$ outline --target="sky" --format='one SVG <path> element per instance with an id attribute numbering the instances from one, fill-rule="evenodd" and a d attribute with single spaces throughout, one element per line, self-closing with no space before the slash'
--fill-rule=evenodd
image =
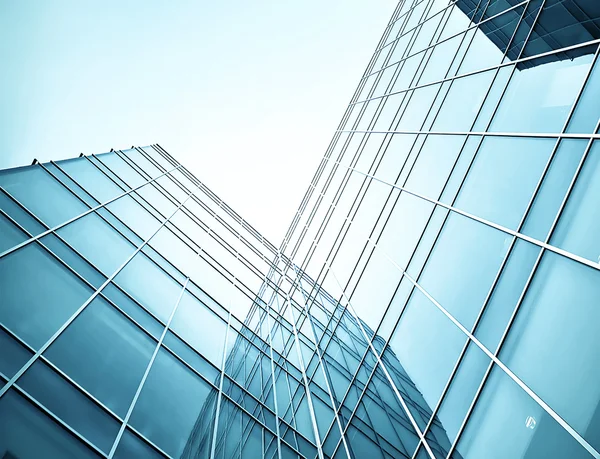
<path id="1" fill-rule="evenodd" d="M 282 0 L 158 1 L 7 0 L 0 2 L 0 169 L 28 164 L 35 158 L 42 162 L 131 147 L 159 143 L 276 246 L 280 243 L 396 5 L 396 0 Z"/>

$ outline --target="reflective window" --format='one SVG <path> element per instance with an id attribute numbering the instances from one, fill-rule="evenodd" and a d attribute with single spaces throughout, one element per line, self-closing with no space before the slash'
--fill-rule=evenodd
<path id="1" fill-rule="evenodd" d="M 547 173 L 537 194 L 523 226 L 522 232 L 544 242 L 575 173 L 588 142 L 587 140 L 571 139 L 562 139 Z"/>
<path id="2" fill-rule="evenodd" d="M 145 334 L 112 306 L 102 299 L 97 297 L 45 352 L 45 356 L 93 395 L 120 416 L 124 416 L 133 397 L 155 347 L 155 342 Z"/>
<path id="3" fill-rule="evenodd" d="M 77 389 L 50 367 L 38 359 L 16 382 L 19 386 L 67 424 L 73 428 L 105 453 L 109 452 L 120 428 L 120 423 L 102 409 L 82 392 Z"/>
<path id="4" fill-rule="evenodd" d="M 527 459 L 550 458 L 589 459 L 589 453 L 549 415 L 522 389 L 499 368 L 495 366 L 490 376 L 462 434 L 456 449 L 461 458 L 468 459 L 478 459 L 489 456 L 492 451 L 493 457 L 502 458 Z"/>
<path id="5" fill-rule="evenodd" d="M 549 58 L 542 60 L 531 60 L 517 66 L 491 125 L 491 131 L 510 132 L 560 132 L 565 122 L 566 118 L 586 76 L 593 56 L 588 54 L 574 59 L 557 60 L 548 62 Z"/>
<path id="6" fill-rule="evenodd" d="M 518 225 L 530 200 L 555 143 L 555 139 L 496 137 L 487 137 L 483 141 L 456 200 L 455 206 L 475 215 L 513 229 Z"/>
<path id="7" fill-rule="evenodd" d="M 27 400 L 13 389 L 12 389 L 0 399 L 0 450 L 7 459 L 15 458 L 22 459 L 38 459 L 43 457 L 52 458 L 77 459 L 98 458 L 102 457 L 97 454 Z"/>
<path id="8" fill-rule="evenodd" d="M 30 244 L 0 259 L 0 321 L 33 347 L 38 348 L 91 296 L 92 290 L 88 287 L 44 249 L 37 244 Z M 35 266 L 35 276 L 32 277 L 32 266 Z"/>
<path id="9" fill-rule="evenodd" d="M 600 320 L 600 310 L 597 305 L 600 292 L 600 273 L 594 269 L 546 251 L 499 356 L 523 381 L 596 448 L 600 448 L 600 387 L 597 383 L 600 377 L 600 368 L 593 364 L 600 352 L 600 338 L 597 331 Z"/>
<path id="10" fill-rule="evenodd" d="M 165 457 L 128 429 L 126 429 L 123 434 L 113 457 L 117 459 L 145 458 L 154 459 L 162 459 Z"/>
<path id="11" fill-rule="evenodd" d="M 167 351 L 161 350 L 158 354 L 142 390 L 131 417 L 131 425 L 172 456 L 180 457 L 189 442 L 193 442 L 195 436 L 210 434 L 209 426 L 205 430 L 197 428 L 206 422 L 211 426 L 214 415 L 214 407 L 217 393 L 209 385 L 178 361 Z M 199 455 L 203 451 L 210 451 L 210 443 L 202 443 L 203 450 L 195 452 Z"/>
<path id="12" fill-rule="evenodd" d="M 593 133 L 600 117 L 600 106 L 597 102 L 600 98 L 600 61 L 597 59 L 593 70 L 589 78 L 577 104 L 573 115 L 569 123 L 567 131 L 573 133 Z"/>
<path id="13" fill-rule="evenodd" d="M 22 204 L 40 218 L 43 222 L 52 227 L 64 222 L 86 211 L 88 207 L 66 188 L 38 165 L 8 170 L 0 172 L 0 185 Z"/>
<path id="14" fill-rule="evenodd" d="M 182 286 L 174 280 L 144 254 L 140 252 L 131 260 L 115 278 L 115 282 L 130 294 L 151 312 L 164 322 L 166 322 L 176 302 Z"/>
<path id="15" fill-rule="evenodd" d="M 112 212 L 124 223 L 144 240 L 149 238 L 156 230 L 162 221 L 153 215 L 129 195 L 124 196 L 109 204 L 106 208 Z M 141 201 L 139 197 L 136 198 Z"/>
<path id="16" fill-rule="evenodd" d="M 221 367 L 227 324 L 206 306 L 189 293 L 185 292 L 181 299 L 180 303 L 171 323 L 171 328 L 183 339 L 217 367 Z"/>
<path id="17" fill-rule="evenodd" d="M 567 202 L 551 239 L 551 243 L 571 252 L 596 262 L 600 261 L 600 240 L 597 236 L 600 229 L 600 213 L 597 198 L 600 192 L 600 183 L 598 179 L 600 172 L 600 142 L 595 142 L 588 154 L 585 162 Z"/>
<path id="18" fill-rule="evenodd" d="M 0 213 L 0 253 L 11 248 L 27 239 L 28 239 L 27 235 L 15 225 L 6 217 Z"/>
<path id="19" fill-rule="evenodd" d="M 435 407 L 438 401 L 467 338 L 465 334 L 459 329 L 419 290 L 414 290 L 390 341 L 390 348 L 386 350 L 385 354 L 394 353 L 407 375 L 422 395 L 426 403 L 430 408 Z"/>
<path id="20" fill-rule="evenodd" d="M 0 328 L 0 349 L 3 349 L 0 353 L 0 371 L 5 377 L 9 379 L 13 377 L 29 359 L 33 355 L 32 352 L 23 345 L 16 339 L 7 332 Z"/>
<path id="21" fill-rule="evenodd" d="M 115 197 L 124 192 L 119 186 L 94 165 L 91 161 L 86 158 L 76 158 L 57 162 L 58 166 L 73 178 L 76 182 L 101 203 L 103 203 Z"/>
<path id="22" fill-rule="evenodd" d="M 446 222 L 419 280 L 424 289 L 468 329 L 472 327 L 505 256 L 512 237 L 466 217 L 451 213 Z"/>

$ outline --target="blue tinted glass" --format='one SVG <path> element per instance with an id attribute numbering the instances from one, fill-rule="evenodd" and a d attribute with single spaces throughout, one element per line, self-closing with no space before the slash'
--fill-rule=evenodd
<path id="1" fill-rule="evenodd" d="M 0 253 L 11 248 L 27 239 L 27 235 L 10 221 L 7 217 L 0 213 Z"/>
<path id="2" fill-rule="evenodd" d="M 209 428 L 203 430 L 196 428 L 204 422 L 211 424 L 214 416 L 214 406 L 217 392 L 165 350 L 161 350 L 158 354 L 135 406 L 131 419 L 131 425 L 138 430 L 170 455 L 180 457 L 189 441 L 193 441 L 195 435 L 206 435 L 210 433 Z M 210 450 L 210 444 L 203 443 L 202 450 L 198 452 Z"/>
<path id="3" fill-rule="evenodd" d="M 0 259 L 0 321 L 33 347 L 38 348 L 88 299 L 93 291 L 88 287 L 44 249 L 37 244 L 30 244 Z M 35 277 L 32 277 L 32 266 L 35 266 Z"/>
<path id="4" fill-rule="evenodd" d="M 46 357 L 93 395 L 120 416 L 124 416 L 145 370 L 156 343 L 141 331 L 123 315 L 101 298 L 96 298 L 82 313 L 58 338 L 45 353 Z"/>
<path id="5" fill-rule="evenodd" d="M 492 451 L 496 458 L 526 459 L 551 458 L 590 459 L 589 453 L 549 415 L 523 390 L 500 369 L 495 366 L 461 436 L 456 450 L 463 459 L 477 459 L 489 457 Z"/>
<path id="6" fill-rule="evenodd" d="M 128 429 L 126 429 L 123 434 L 113 457 L 117 459 L 147 458 L 152 459 L 161 459 L 165 457 L 148 444 L 142 440 Z"/>
<path id="7" fill-rule="evenodd" d="M 95 453 L 44 413 L 12 389 L 0 399 L 0 450 L 7 459 L 17 458 L 22 459 L 56 458 L 73 459 L 101 458 L 101 456 Z"/>
<path id="8" fill-rule="evenodd" d="M 221 367 L 227 324 L 205 305 L 188 292 L 185 292 L 181 299 L 177 310 L 172 320 L 170 327 L 175 332 L 183 339 L 217 367 Z M 202 329 L 201 333 L 197 332 Z"/>
<path id="9" fill-rule="evenodd" d="M 423 396 L 427 405 L 431 408 L 435 407 L 466 340 L 466 335 L 459 329 L 419 290 L 414 290 L 410 300 L 401 317 L 395 332 L 390 341 L 390 347 L 384 354 L 394 353 L 410 379 Z"/>
<path id="10" fill-rule="evenodd" d="M 438 199 L 443 188 L 457 159 L 465 140 L 464 136 L 438 135 L 429 135 L 425 141 L 405 185 L 406 189 L 433 199 Z"/>
<path id="11" fill-rule="evenodd" d="M 498 137 L 486 137 L 480 148 L 456 200 L 456 207 L 483 218 L 513 229 L 517 227 L 536 186 L 556 140 L 550 139 Z"/>
<path id="12" fill-rule="evenodd" d="M 513 312 L 539 253 L 541 249 L 539 247 L 521 240 L 517 240 L 505 265 L 488 303 L 484 310 L 483 315 L 475 331 L 475 335 L 490 351 L 494 352 Z"/>
<path id="13" fill-rule="evenodd" d="M 58 232 L 65 240 L 102 271 L 107 276 L 111 275 L 134 251 L 134 246 L 129 242 L 105 221 L 95 213 L 91 213 L 61 228 Z"/>
<path id="14" fill-rule="evenodd" d="M 164 322 L 166 322 L 175 304 L 182 287 L 161 269 L 144 254 L 140 252 L 135 256 L 115 278 L 115 282 L 130 294 L 151 312 Z"/>
<path id="15" fill-rule="evenodd" d="M 573 115 L 570 121 L 567 131 L 573 133 L 593 133 L 600 117 L 600 106 L 597 102 L 600 98 L 600 61 L 597 60 L 593 70 L 587 82 L 584 90 L 577 104 Z"/>
<path id="16" fill-rule="evenodd" d="M 91 161 L 84 157 L 56 162 L 57 164 L 77 182 L 81 186 L 101 203 L 103 203 L 115 197 L 124 192 L 120 187 L 96 167 Z"/>
<path id="17" fill-rule="evenodd" d="M 144 183 L 148 180 L 145 178 L 124 160 L 114 152 L 110 152 L 102 155 L 96 155 L 97 159 L 119 177 L 125 184 L 131 188 L 134 188 Z"/>
<path id="18" fill-rule="evenodd" d="M 419 280 L 424 289 L 467 328 L 471 328 L 479 311 L 480 310 L 508 249 L 512 236 L 455 213 L 450 213 Z"/>
<path id="19" fill-rule="evenodd" d="M 39 360 L 32 366 L 19 379 L 17 384 L 52 412 L 103 451 L 108 454 L 120 427 L 120 423 L 109 415 L 90 399 L 42 361 Z"/>
<path id="20" fill-rule="evenodd" d="M 533 60 L 517 66 L 492 122 L 491 131 L 510 132 L 561 132 L 566 118 L 586 76 L 593 56 L 585 55 L 572 59 L 556 60 L 547 62 L 548 58 L 544 62 Z"/>
<path id="21" fill-rule="evenodd" d="M 571 139 L 562 139 L 547 173 L 524 223 L 522 232 L 544 242 L 557 213 L 561 204 L 588 142 L 587 140 Z"/>
<path id="22" fill-rule="evenodd" d="M 600 142 L 595 142 L 588 154 L 584 164 L 551 239 L 552 244 L 596 262 L 600 259 L 600 240 L 597 236 L 600 229 L 600 217 L 597 199 L 600 194 L 600 183 L 598 179 L 600 172 Z"/>
<path id="23" fill-rule="evenodd" d="M 109 204 L 106 208 L 112 212 L 124 223 L 132 230 L 144 240 L 149 238 L 156 230 L 159 226 L 161 222 L 129 195 L 124 196 Z M 141 201 L 140 197 L 136 197 L 137 201 Z"/>
<path id="24" fill-rule="evenodd" d="M 49 226 L 55 226 L 68 220 L 88 210 L 87 206 L 48 173 L 38 165 L 4 171 L 0 172 L 0 185 L 5 189 L 22 204 Z"/>
<path id="25" fill-rule="evenodd" d="M 48 228 L 44 225 L 28 212 L 20 205 L 7 195 L 0 188 L 0 209 L 8 215 L 28 232 L 32 235 L 35 235 L 39 234 Z"/>
<path id="26" fill-rule="evenodd" d="M 0 328 L 0 348 L 3 352 L 0 352 L 0 373 L 1 373 L 8 378 L 12 378 L 30 358 L 33 355 L 31 351 L 24 346 L 7 332 Z"/>
<path id="27" fill-rule="evenodd" d="M 600 448 L 600 389 L 597 382 L 600 377 L 600 369 L 594 364 L 600 351 L 600 338 L 597 331 L 600 318 L 598 299 L 600 292 L 600 271 L 546 251 L 500 354 L 501 359 L 535 392 L 596 448 Z"/>

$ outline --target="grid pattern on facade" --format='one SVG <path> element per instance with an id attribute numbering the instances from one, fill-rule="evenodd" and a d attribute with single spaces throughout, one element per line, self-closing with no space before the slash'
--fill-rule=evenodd
<path id="1" fill-rule="evenodd" d="M 600 457 L 599 375 L 593 363 L 600 347 L 596 334 L 600 246 L 595 236 L 600 228 L 597 209 L 600 105 L 599 8 L 593 0 L 405 0 L 398 5 L 280 248 L 274 246 L 158 145 L 0 171 L 0 456 L 13 457 L 352 458 Z"/>

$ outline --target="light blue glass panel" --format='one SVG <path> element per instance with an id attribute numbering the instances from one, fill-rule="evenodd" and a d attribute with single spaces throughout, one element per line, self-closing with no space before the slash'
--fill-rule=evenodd
<path id="1" fill-rule="evenodd" d="M 158 218 L 154 216 L 139 203 L 134 200 L 131 195 L 120 197 L 105 207 L 116 215 L 119 219 L 144 240 L 149 238 L 159 226 L 161 223 Z M 141 200 L 138 196 L 136 199 L 141 202 Z"/>
<path id="2" fill-rule="evenodd" d="M 465 137 L 457 135 L 428 135 L 419 153 L 416 161 L 405 185 L 405 188 L 410 191 L 437 200 L 441 192 L 445 185 L 465 141 Z"/>
<path id="3" fill-rule="evenodd" d="M 550 242 L 554 245 L 596 262 L 600 261 L 600 240 L 597 235 L 600 230 L 600 216 L 598 202 L 598 196 L 600 196 L 600 155 L 600 142 L 594 142 L 584 164 L 559 220 Z"/>
<path id="4" fill-rule="evenodd" d="M 101 456 L 90 449 L 52 419 L 28 401 L 15 390 L 11 389 L 7 394 L 0 399 L 0 451 L 6 459 L 18 458 L 23 459 L 55 458 L 68 459 L 77 459 L 100 458 Z"/>
<path id="5" fill-rule="evenodd" d="M 65 226 L 58 230 L 58 234 L 64 238 L 68 243 L 91 262 L 107 276 L 113 274 L 118 267 L 134 252 L 135 248 L 132 244 L 95 213 L 91 213 Z"/>
<path id="6" fill-rule="evenodd" d="M 437 95 L 440 88 L 440 84 L 434 84 L 432 85 L 419 88 L 412 91 L 410 100 L 407 105 L 397 126 L 396 130 L 416 131 L 420 130 L 431 107 Z"/>
<path id="7" fill-rule="evenodd" d="M 523 381 L 596 448 L 600 448 L 600 369 L 595 363 L 600 352 L 600 338 L 598 334 L 600 315 L 598 300 L 600 293 L 600 271 L 546 251 L 499 356 Z"/>
<path id="8" fill-rule="evenodd" d="M 91 161 L 86 158 L 82 157 L 57 162 L 58 166 L 73 178 L 76 182 L 101 203 L 103 203 L 115 197 L 124 192 L 119 186 L 96 167 Z"/>
<path id="9" fill-rule="evenodd" d="M 424 289 L 468 329 L 472 327 L 478 313 L 481 308 L 508 249 L 512 236 L 452 212 L 446 222 L 419 280 Z"/>
<path id="10" fill-rule="evenodd" d="M 115 278 L 115 282 L 164 322 L 166 322 L 175 304 L 182 287 L 180 284 L 175 281 L 144 254 L 140 252 L 135 256 Z"/>
<path id="11" fill-rule="evenodd" d="M 435 120 L 432 130 L 444 132 L 465 132 L 470 131 L 474 121 L 486 96 L 495 74 L 497 70 L 489 70 L 487 71 L 456 79 L 453 81 L 449 91 Z"/>
<path id="12" fill-rule="evenodd" d="M 172 456 L 181 456 L 188 442 L 193 440 L 196 430 L 195 426 L 206 422 L 210 427 L 214 414 L 214 407 L 216 396 L 216 390 L 212 388 L 165 350 L 160 350 L 142 390 L 131 417 L 131 425 Z M 210 450 L 210 444 L 204 443 L 201 450 L 194 452 L 199 455 Z M 204 431 L 200 431 L 199 434 L 210 434 L 209 427 Z"/>
<path id="13" fill-rule="evenodd" d="M 569 124 L 567 132 L 574 133 L 593 133 L 600 117 L 600 104 L 597 103 L 600 98 L 600 61 L 597 59 L 591 74 L 581 95 Z"/>
<path id="14" fill-rule="evenodd" d="M 180 303 L 171 323 L 170 328 L 218 368 L 221 367 L 226 331 L 227 327 L 226 323 L 205 305 L 188 292 L 185 292 L 181 299 Z"/>
<path id="15" fill-rule="evenodd" d="M 45 356 L 93 395 L 120 416 L 124 416 L 145 370 L 155 346 L 155 342 L 145 334 L 122 314 L 101 298 L 96 298 L 45 352 Z"/>
<path id="16" fill-rule="evenodd" d="M 64 222 L 90 209 L 72 193 L 38 165 L 2 171 L 0 173 L 0 185 L 5 189 L 22 204 L 40 218 L 43 222 L 52 227 Z"/>
<path id="17" fill-rule="evenodd" d="M 116 153 L 112 152 L 101 155 L 96 155 L 97 159 L 121 179 L 125 184 L 131 188 L 134 188 L 143 184 L 146 183 L 147 179 L 134 169 L 120 157 Z"/>
<path id="18" fill-rule="evenodd" d="M 528 459 L 551 458 L 590 459 L 589 453 L 549 415 L 523 390 L 499 368 L 495 367 L 487 382 L 462 435 L 456 449 L 462 459 L 479 459 L 483 458 L 498 459 Z"/>
<path id="19" fill-rule="evenodd" d="M 529 61 L 527 66 L 517 66 L 492 122 L 490 130 L 498 132 L 561 132 L 566 118 L 586 76 L 593 56 L 585 55 L 572 59 L 556 60 L 552 62 Z"/>
<path id="20" fill-rule="evenodd" d="M 525 221 L 521 232 L 542 241 L 545 241 L 551 226 L 557 214 L 560 205 L 573 178 L 576 169 L 589 141 L 580 139 L 562 139 L 550 166 Z"/>
<path id="21" fill-rule="evenodd" d="M 555 139 L 498 137 L 486 137 L 480 148 L 456 200 L 455 206 L 463 210 L 512 229 L 517 227 L 530 200 L 555 143 Z"/>
<path id="22" fill-rule="evenodd" d="M 38 348 L 88 299 L 93 291 L 88 287 L 44 249 L 36 244 L 30 244 L 0 259 L 0 321 L 33 347 Z M 35 276 L 32 277 L 32 268 L 35 267 Z"/>
<path id="23" fill-rule="evenodd" d="M 427 405 L 431 408 L 436 406 L 458 357 L 467 338 L 465 334 L 459 329 L 419 290 L 414 290 L 410 300 L 401 317 L 393 336 L 390 341 L 390 348 L 385 353 L 394 353 L 410 379 L 423 396 Z"/>
<path id="24" fill-rule="evenodd" d="M 113 457 L 116 459 L 146 458 L 151 459 L 162 459 L 165 457 L 138 437 L 128 429 L 126 429 L 123 434 Z"/>
<path id="25" fill-rule="evenodd" d="M 492 352 L 496 351 L 497 346 L 518 301 L 538 255 L 541 249 L 537 246 L 518 239 L 515 243 L 511 252 L 475 332 L 475 336 Z"/>
<path id="26" fill-rule="evenodd" d="M 104 452 L 109 452 L 120 428 L 120 423 L 45 363 L 38 360 L 20 377 L 17 383 L 25 391 L 53 413 Z"/>
<path id="27" fill-rule="evenodd" d="M 15 225 L 6 217 L 0 213 L 0 253 L 11 248 L 27 239 L 28 239 L 27 235 Z"/>

